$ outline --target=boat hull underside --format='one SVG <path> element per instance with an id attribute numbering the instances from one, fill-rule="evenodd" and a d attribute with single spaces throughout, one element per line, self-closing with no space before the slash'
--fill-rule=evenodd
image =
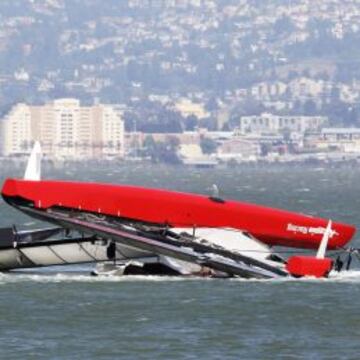
<path id="1" fill-rule="evenodd" d="M 317 249 L 327 226 L 328 220 L 247 203 L 223 200 L 204 196 L 152 189 L 124 186 L 118 186 L 103 184 L 79 183 L 59 181 L 31 181 L 8 179 L 3 186 L 2 195 L 8 203 L 18 208 L 23 205 L 42 210 L 61 208 L 110 216 L 162 226 L 185 227 L 233 228 L 241 231 L 245 231 L 264 243 L 271 246 L 281 246 L 297 248 Z M 333 222 L 331 234 L 328 245 L 328 249 L 337 249 L 345 246 L 353 237 L 355 230 L 353 226 L 341 223 Z"/>

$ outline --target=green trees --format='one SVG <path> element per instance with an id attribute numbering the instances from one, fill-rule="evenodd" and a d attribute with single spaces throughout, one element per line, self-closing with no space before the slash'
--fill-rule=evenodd
<path id="1" fill-rule="evenodd" d="M 216 152 L 218 144 L 213 140 L 209 138 L 203 137 L 200 141 L 200 146 L 204 154 L 212 154 Z"/>
<path id="2" fill-rule="evenodd" d="M 181 162 L 179 158 L 178 153 L 180 143 L 179 139 L 175 136 L 167 136 L 164 141 L 155 141 L 152 135 L 148 135 L 144 140 L 143 146 L 144 148 L 144 154 L 149 157 L 150 157 L 153 162 L 162 162 L 172 164 L 178 164 Z"/>

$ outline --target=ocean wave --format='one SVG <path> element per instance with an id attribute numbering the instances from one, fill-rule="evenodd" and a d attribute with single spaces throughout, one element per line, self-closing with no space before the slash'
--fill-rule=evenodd
<path id="1" fill-rule="evenodd" d="M 215 278 L 176 276 L 133 275 L 124 276 L 106 275 L 93 276 L 88 272 L 41 272 L 18 271 L 9 273 L 0 273 L 0 285 L 15 283 L 31 282 L 40 283 L 66 283 L 79 282 L 90 283 L 113 282 L 156 282 L 201 281 L 207 281 L 220 280 Z M 247 283 L 253 282 L 262 283 L 286 283 L 290 282 L 309 283 L 360 283 L 360 270 L 353 270 L 349 271 L 344 271 L 340 273 L 336 272 L 331 272 L 328 278 L 323 278 L 305 277 L 301 278 L 283 277 L 268 279 L 252 279 L 238 278 L 224 279 L 224 281 L 246 282 Z"/>

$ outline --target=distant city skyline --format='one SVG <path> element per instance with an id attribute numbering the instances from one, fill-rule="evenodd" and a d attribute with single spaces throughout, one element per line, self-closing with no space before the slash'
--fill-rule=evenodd
<path id="1" fill-rule="evenodd" d="M 85 0 L 81 1 L 51 0 L 33 1 L 5 0 L 0 3 L 0 101 L 2 136 L 1 145 L 3 155 L 27 153 L 35 138 L 41 140 L 46 154 L 55 158 L 138 157 L 155 161 L 181 162 L 184 157 L 208 156 L 220 159 L 262 159 L 286 155 L 296 156 L 315 152 L 358 152 L 359 146 L 356 132 L 343 130 L 360 127 L 360 53 L 356 45 L 360 40 L 360 5 L 357 0 L 310 1 L 214 0 Z"/>
<path id="2" fill-rule="evenodd" d="M 178 103 L 181 97 L 194 103 L 207 104 L 215 101 L 221 105 L 222 124 L 233 128 L 232 118 L 244 115 L 257 115 L 265 111 L 286 115 L 326 115 L 334 124 L 357 127 L 360 123 L 360 59 L 356 45 L 360 40 L 360 7 L 356 0 L 311 1 L 307 0 L 286 1 L 224 0 L 132 0 L 116 1 L 85 0 L 81 2 L 58 0 L 26 1 L 19 0 L 5 0 L 0 3 L 0 35 L 2 39 L 0 49 L 0 109 L 7 109 L 9 104 L 24 102 L 31 104 L 42 103 L 58 98 L 73 97 L 80 99 L 84 104 L 91 104 L 96 97 L 103 103 L 123 103 L 130 110 L 147 106 L 146 101 L 158 102 L 161 97 L 163 108 L 169 103 Z M 208 129 L 217 119 L 218 113 L 208 110 Z"/>

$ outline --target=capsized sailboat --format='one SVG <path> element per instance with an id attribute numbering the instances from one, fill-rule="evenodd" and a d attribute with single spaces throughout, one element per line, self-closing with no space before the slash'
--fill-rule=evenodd
<path id="1" fill-rule="evenodd" d="M 8 228 L 0 232 L 0 269 L 7 270 L 18 268 L 112 261 L 122 273 L 224 276 L 237 276 L 249 278 L 269 278 L 283 276 L 327 276 L 333 266 L 333 260 L 326 256 L 329 251 L 344 249 L 354 236 L 356 230 L 354 226 L 329 220 L 253 204 L 224 199 L 217 196 L 208 196 L 132 186 L 66 181 L 41 180 L 41 144 L 36 143 L 29 159 L 24 179 L 8 179 L 4 182 L 1 195 L 8 204 L 34 218 L 47 222 L 54 227 L 34 231 L 20 232 Z M 316 255 L 297 255 L 284 259 L 273 251 L 274 245 L 287 248 L 306 249 L 317 251 Z"/>

